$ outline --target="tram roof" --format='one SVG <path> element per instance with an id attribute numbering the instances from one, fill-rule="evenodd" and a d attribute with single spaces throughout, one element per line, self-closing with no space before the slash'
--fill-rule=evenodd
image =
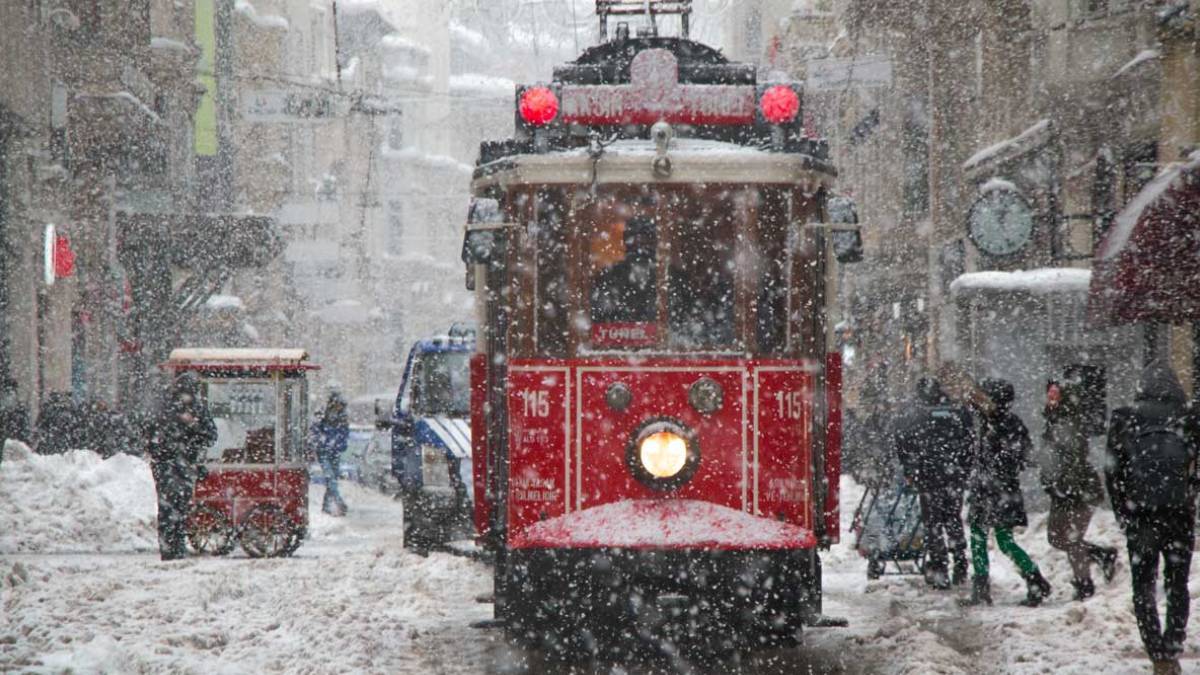
<path id="1" fill-rule="evenodd" d="M 594 159 L 586 147 L 536 154 L 516 154 L 479 166 L 474 173 L 473 187 L 478 191 L 493 187 L 552 184 L 677 184 L 722 183 L 796 186 L 811 192 L 831 187 L 836 174 L 831 164 L 806 153 L 772 151 L 728 142 L 687 138 L 673 140 L 664 154 L 671 162 L 670 176 L 657 175 L 653 163 L 660 154 L 655 142 L 644 139 L 619 140 L 605 147 L 599 159 Z"/>

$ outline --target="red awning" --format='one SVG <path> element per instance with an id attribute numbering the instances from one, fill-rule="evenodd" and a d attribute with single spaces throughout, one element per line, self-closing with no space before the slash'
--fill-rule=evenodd
<path id="1" fill-rule="evenodd" d="M 1185 162 L 1168 167 L 1136 196 L 1117 217 L 1112 228 L 1097 249 L 1089 292 L 1089 313 L 1093 322 L 1104 325 L 1132 322 L 1178 323 L 1200 321 L 1200 152 L 1196 152 Z"/>

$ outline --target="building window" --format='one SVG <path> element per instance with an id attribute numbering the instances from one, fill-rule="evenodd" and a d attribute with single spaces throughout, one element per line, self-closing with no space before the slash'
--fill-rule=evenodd
<path id="1" fill-rule="evenodd" d="M 395 150 L 403 149 L 404 139 L 404 134 L 403 115 L 396 113 L 389 116 L 388 124 L 387 141 L 388 148 Z"/>
<path id="2" fill-rule="evenodd" d="M 403 253 L 403 245 L 402 241 L 404 229 L 403 208 L 403 202 L 400 200 L 389 200 L 387 208 L 387 219 L 388 223 L 387 238 L 387 250 L 389 254 L 397 255 Z"/>
<path id="3" fill-rule="evenodd" d="M 1122 203 L 1127 203 L 1132 199 L 1154 178 L 1158 170 L 1157 158 L 1158 152 L 1156 143 L 1151 142 L 1138 145 L 1128 150 L 1123 158 Z"/>
<path id="4" fill-rule="evenodd" d="M 903 197 L 904 215 L 911 220 L 918 220 L 927 216 L 929 209 L 929 133 L 928 122 L 921 104 L 914 104 L 912 110 L 905 121 L 902 128 L 901 149 L 903 161 Z"/>

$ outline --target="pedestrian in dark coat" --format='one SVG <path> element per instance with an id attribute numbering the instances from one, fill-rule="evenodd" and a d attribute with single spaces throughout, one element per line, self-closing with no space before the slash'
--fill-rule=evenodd
<path id="1" fill-rule="evenodd" d="M 315 446 L 316 454 L 326 481 L 326 490 L 323 500 L 323 512 L 339 516 L 345 515 L 347 508 L 338 488 L 341 455 L 347 450 L 349 435 L 349 425 L 346 401 L 337 391 L 331 393 L 321 416 L 313 426 L 311 432 L 311 437 Z"/>
<path id="2" fill-rule="evenodd" d="M 974 445 L 973 421 L 967 407 L 951 402 L 935 378 L 923 377 L 918 384 L 918 398 L 915 409 L 898 421 L 893 434 L 893 443 L 907 481 L 916 486 L 919 495 L 927 550 L 925 576 L 927 583 L 936 588 L 943 589 L 966 580 L 968 570 L 967 551 L 961 512 Z M 952 577 L 947 578 L 948 548 L 954 557 Z"/>
<path id="3" fill-rule="evenodd" d="M 1049 458 L 1041 473 L 1041 484 L 1052 501 L 1047 523 L 1047 538 L 1051 546 L 1067 553 L 1073 572 L 1074 599 L 1083 601 L 1095 593 L 1091 572 L 1091 564 L 1100 564 L 1105 581 L 1111 581 L 1115 573 L 1117 554 L 1116 548 L 1099 546 L 1084 539 L 1095 507 L 1103 499 L 1103 490 L 1099 475 L 1088 459 L 1088 438 L 1085 428 L 1081 393 L 1077 384 L 1050 382 L 1047 392 L 1047 402 L 1044 413 L 1046 425 L 1043 437 L 1048 444 Z"/>
<path id="4" fill-rule="evenodd" d="M 200 471 L 199 463 L 217 437 L 216 427 L 200 395 L 199 380 L 194 373 L 185 372 L 177 377 L 169 389 L 157 417 L 150 425 L 147 446 L 158 499 L 158 527 L 161 559 L 172 560 L 186 557 L 186 522 L 194 487 Z"/>
<path id="5" fill-rule="evenodd" d="M 1015 397 L 1013 386 L 1007 380 L 985 379 L 981 384 L 981 389 L 991 401 L 991 408 L 979 410 L 981 425 L 970 486 L 968 517 L 971 533 L 971 549 L 974 572 L 972 596 L 966 605 L 991 604 L 987 537 L 989 530 L 994 530 L 999 550 L 1016 564 L 1027 584 L 1027 595 L 1021 605 L 1036 606 L 1050 593 L 1050 586 L 1035 563 L 1013 538 L 1013 528 L 1027 526 L 1027 518 L 1020 483 L 1020 473 L 1027 465 L 1031 444 L 1028 429 L 1011 408 Z"/>
<path id="6" fill-rule="evenodd" d="M 1126 533 L 1132 580 L 1134 612 L 1145 648 L 1155 664 L 1155 672 L 1180 672 L 1177 657 L 1184 647 L 1189 610 L 1188 580 L 1194 544 L 1195 504 L 1197 489 L 1197 455 L 1200 448 L 1200 429 L 1194 412 L 1186 406 L 1184 393 L 1173 372 L 1164 363 L 1150 363 L 1141 375 L 1134 406 L 1113 411 L 1108 436 L 1106 478 L 1113 510 Z M 1163 563 L 1167 613 L 1165 630 L 1161 629 L 1156 600 L 1156 583 L 1160 559 Z"/>
<path id="7" fill-rule="evenodd" d="M 5 378 L 0 381 L 0 462 L 3 457 L 3 447 L 6 440 L 14 440 L 29 443 L 30 435 L 28 412 L 20 400 L 17 383 L 9 378 Z"/>
<path id="8" fill-rule="evenodd" d="M 36 444 L 35 450 L 39 454 L 60 454 L 72 449 L 81 448 L 82 434 L 80 428 L 78 410 L 68 392 L 50 392 L 42 404 L 37 423 Z"/>

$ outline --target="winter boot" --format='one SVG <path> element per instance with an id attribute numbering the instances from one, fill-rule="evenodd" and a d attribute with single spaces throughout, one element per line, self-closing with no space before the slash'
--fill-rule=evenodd
<path id="1" fill-rule="evenodd" d="M 1040 605 L 1044 599 L 1048 597 L 1051 592 L 1051 586 L 1038 569 L 1031 574 L 1023 576 L 1027 584 L 1027 596 L 1019 604 L 1026 607 L 1036 607 Z"/>
<path id="2" fill-rule="evenodd" d="M 954 562 L 951 579 L 951 583 L 955 586 L 959 586 L 965 582 L 968 576 L 968 564 L 965 555 L 961 556 L 956 556 Z"/>
<path id="3" fill-rule="evenodd" d="M 1154 675 L 1182 675 L 1181 667 L 1177 659 L 1173 658 L 1167 659 L 1153 660 L 1153 671 Z"/>
<path id="4" fill-rule="evenodd" d="M 924 577 L 927 585 L 937 590 L 948 590 L 950 587 L 950 581 L 945 570 L 935 569 L 926 569 L 924 573 Z"/>
<path id="5" fill-rule="evenodd" d="M 1101 547 L 1097 546 L 1092 549 L 1090 556 L 1096 564 L 1100 566 L 1102 575 L 1106 583 L 1111 583 L 1115 576 L 1118 558 L 1118 553 L 1117 549 L 1109 547 Z"/>
<path id="6" fill-rule="evenodd" d="M 972 580 L 972 592 L 970 597 L 959 601 L 959 605 L 964 607 L 977 606 L 984 604 L 992 606 L 992 599 L 990 593 L 990 580 L 988 576 L 975 576 Z"/>
<path id="7" fill-rule="evenodd" d="M 1093 596 L 1095 592 L 1094 582 L 1090 579 L 1077 579 L 1071 582 L 1075 590 L 1073 599 L 1077 601 L 1083 601 Z"/>

